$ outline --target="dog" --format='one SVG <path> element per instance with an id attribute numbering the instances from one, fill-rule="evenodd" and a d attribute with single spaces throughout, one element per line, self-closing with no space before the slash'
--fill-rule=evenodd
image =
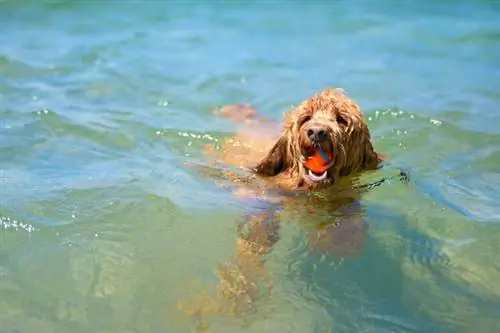
<path id="1" fill-rule="evenodd" d="M 264 258 L 272 249 L 279 239 L 279 212 L 291 208 L 306 215 L 317 213 L 327 216 L 326 220 L 309 229 L 309 241 L 313 249 L 319 249 L 328 253 L 337 251 L 344 255 L 351 255 L 359 252 L 363 238 L 368 227 L 363 218 L 359 202 L 360 192 L 352 189 L 357 177 L 365 172 L 378 169 L 386 158 L 374 149 L 369 129 L 358 103 L 339 89 L 328 87 L 306 99 L 290 112 L 285 113 L 283 125 L 261 116 L 255 109 L 247 105 L 226 106 L 214 112 L 217 116 L 224 117 L 240 127 L 236 134 L 220 143 L 218 147 L 207 145 L 205 153 L 212 166 L 203 168 L 204 172 L 214 176 L 214 170 L 220 171 L 217 177 L 242 199 L 259 201 L 260 205 L 256 212 L 250 212 L 241 227 L 237 242 L 236 256 L 230 263 L 220 266 L 218 270 L 220 281 L 218 288 L 220 298 L 226 301 L 224 306 L 217 307 L 219 312 L 235 314 L 250 309 L 261 295 L 258 285 L 259 278 L 269 281 L 264 264 Z M 317 152 L 322 152 L 327 166 L 319 172 L 308 167 L 307 161 Z M 203 310 L 198 309 L 192 313 L 202 316 Z"/>

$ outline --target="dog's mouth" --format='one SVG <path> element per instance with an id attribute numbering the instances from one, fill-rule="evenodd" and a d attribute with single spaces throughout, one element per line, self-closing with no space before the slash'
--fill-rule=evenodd
<path id="1" fill-rule="evenodd" d="M 325 180 L 328 176 L 328 172 L 327 170 L 322 173 L 323 174 L 318 174 L 306 168 L 307 170 L 307 178 L 312 181 L 315 182 L 319 182 Z"/>
<path id="2" fill-rule="evenodd" d="M 306 171 L 306 175 L 309 180 L 313 182 L 319 182 L 323 181 L 328 178 L 328 171 L 334 164 L 334 160 L 332 154 L 326 153 L 320 146 L 316 146 L 302 154 L 301 161 Z"/>

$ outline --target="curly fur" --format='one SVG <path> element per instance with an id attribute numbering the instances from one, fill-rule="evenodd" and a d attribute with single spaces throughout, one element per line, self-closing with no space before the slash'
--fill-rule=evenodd
<path id="1" fill-rule="evenodd" d="M 375 169 L 382 159 L 374 150 L 372 144 L 368 127 L 364 120 L 359 106 L 355 101 L 347 97 L 339 89 L 327 88 L 321 92 L 304 101 L 289 114 L 285 116 L 285 122 L 283 132 L 273 146 L 253 169 L 258 175 L 272 177 L 282 173 L 287 173 L 289 177 L 296 180 L 296 186 L 301 186 L 305 177 L 305 169 L 301 160 L 304 147 L 310 145 L 305 133 L 312 122 L 319 123 L 328 128 L 329 140 L 326 148 L 335 156 L 335 164 L 329 171 L 329 177 L 325 184 L 333 184 L 339 177 L 351 175 L 364 170 Z"/>

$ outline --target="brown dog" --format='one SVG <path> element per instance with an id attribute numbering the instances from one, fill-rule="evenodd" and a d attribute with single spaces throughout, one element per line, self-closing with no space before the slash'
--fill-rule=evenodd
<path id="1" fill-rule="evenodd" d="M 268 178 L 275 185 L 291 190 L 325 188 L 337 183 L 341 177 L 353 175 L 362 171 L 376 169 L 382 160 L 381 156 L 374 151 L 368 127 L 357 103 L 347 97 L 338 89 L 326 88 L 326 89 L 304 101 L 290 113 L 285 115 L 285 126 L 276 141 L 271 138 L 276 131 L 277 126 L 264 118 L 260 118 L 254 110 L 247 106 L 224 108 L 216 113 L 229 119 L 246 125 L 247 129 L 223 143 L 222 149 L 213 156 L 224 164 L 245 168 L 251 168 L 257 175 Z M 334 157 L 331 165 L 325 174 L 315 178 L 303 163 L 316 148 L 320 148 Z"/>
<path id="2" fill-rule="evenodd" d="M 248 106 L 229 106 L 215 112 L 241 126 L 236 135 L 226 140 L 218 147 L 209 146 L 206 151 L 216 164 L 233 167 L 233 171 L 225 168 L 222 175 L 233 187 L 235 193 L 246 198 L 255 198 L 268 203 L 259 213 L 249 215 L 237 243 L 237 254 L 234 261 L 219 268 L 219 297 L 227 301 L 218 311 L 235 314 L 249 308 L 259 297 L 258 281 L 266 277 L 263 258 L 278 240 L 279 223 L 278 212 L 284 208 L 296 208 L 308 214 L 317 212 L 338 213 L 310 230 L 310 242 L 313 248 L 350 254 L 358 251 L 367 228 L 357 201 L 359 193 L 352 190 L 352 182 L 356 175 L 364 171 L 377 169 L 383 158 L 373 148 L 368 127 L 357 103 L 337 89 L 327 88 L 307 99 L 285 116 L 283 127 L 258 115 L 254 109 Z M 311 170 L 306 166 L 306 161 L 319 150 L 329 155 L 327 168 L 319 172 Z M 203 310 L 197 309 L 196 314 L 200 316 Z M 322 193 L 319 197 L 313 193 Z"/>

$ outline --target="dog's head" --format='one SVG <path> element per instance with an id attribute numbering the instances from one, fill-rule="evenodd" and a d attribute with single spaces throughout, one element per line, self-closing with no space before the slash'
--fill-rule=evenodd
<path id="1" fill-rule="evenodd" d="M 368 127 L 364 121 L 360 108 L 354 100 L 348 98 L 339 89 L 327 88 L 321 92 L 304 101 L 289 114 L 285 115 L 285 122 L 284 131 L 273 147 L 258 164 L 255 169 L 258 174 L 269 176 L 275 176 L 286 171 L 291 172 L 292 177 L 297 177 L 299 186 L 305 182 L 311 187 L 316 187 L 320 185 L 330 185 L 336 182 L 341 176 L 347 176 L 359 171 L 376 168 L 380 161 L 378 154 L 374 151 L 371 141 Z M 321 172 L 310 170 L 307 166 L 307 160 L 319 152 L 325 157 L 325 166 Z"/>

